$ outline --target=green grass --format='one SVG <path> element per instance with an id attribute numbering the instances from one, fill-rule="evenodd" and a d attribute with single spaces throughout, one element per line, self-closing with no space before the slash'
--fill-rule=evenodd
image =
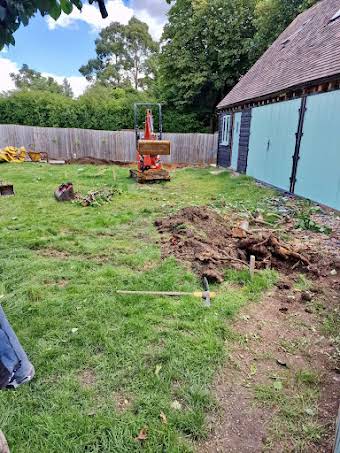
<path id="1" fill-rule="evenodd" d="M 268 429 L 268 434 L 264 451 L 273 451 L 273 447 L 279 442 L 283 451 L 305 452 L 309 451 L 311 444 L 319 441 L 322 437 L 324 433 L 324 428 L 318 421 L 318 401 L 320 396 L 318 387 L 319 377 L 311 370 L 300 370 L 296 374 L 291 376 L 287 373 L 270 385 L 256 385 L 255 392 L 258 401 L 272 408 L 274 415 L 271 423 Z"/>
<path id="2" fill-rule="evenodd" d="M 171 183 L 151 186 L 140 186 L 127 178 L 128 170 L 120 167 L 52 166 L 40 164 L 0 165 L 0 179 L 14 183 L 16 196 L 0 198 L 0 293 L 5 296 L 1 303 L 36 368 L 36 377 L 32 383 L 15 392 L 1 392 L 0 397 L 0 427 L 5 433 L 14 452 L 130 452 L 142 450 L 148 452 L 183 452 L 192 450 L 192 441 L 205 435 L 205 415 L 215 404 L 207 389 L 217 368 L 225 361 L 225 345 L 234 338 L 229 322 L 243 305 L 258 298 L 276 279 L 272 273 L 259 273 L 252 282 L 245 273 L 227 272 L 226 283 L 217 288 L 219 295 L 209 310 L 203 308 L 201 302 L 193 298 L 167 299 L 116 296 L 115 289 L 173 290 L 191 291 L 201 287 L 195 274 L 173 259 L 162 260 L 158 236 L 153 221 L 185 206 L 212 204 L 222 194 L 231 204 L 245 200 L 254 208 L 272 195 L 273 191 L 259 187 L 246 177 L 233 178 L 227 173 L 212 175 L 208 169 L 189 169 L 176 171 Z M 52 192 L 61 182 L 72 181 L 77 191 L 85 192 L 106 185 L 117 184 L 123 192 L 111 202 L 98 207 L 84 208 L 72 203 L 56 203 Z M 142 444 L 134 439 L 145 426 L 148 438 Z M 174 401 L 180 402 L 181 410 L 171 407 Z M 166 425 L 159 417 L 162 411 L 167 417 Z"/>

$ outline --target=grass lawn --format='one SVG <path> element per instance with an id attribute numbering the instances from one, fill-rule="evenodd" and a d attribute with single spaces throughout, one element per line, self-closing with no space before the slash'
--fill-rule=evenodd
<path id="1" fill-rule="evenodd" d="M 211 309 L 204 308 L 199 300 L 190 298 L 164 299 L 115 295 L 116 289 L 131 289 L 191 291 L 200 288 L 201 284 L 195 275 L 174 259 L 161 260 L 159 237 L 153 223 L 157 219 L 188 205 L 218 204 L 221 197 L 231 203 L 246 203 L 251 207 L 271 196 L 273 192 L 259 187 L 246 177 L 233 178 L 227 173 L 213 175 L 209 169 L 179 169 L 173 176 L 172 182 L 164 185 L 140 186 L 128 178 L 127 168 L 80 166 L 52 166 L 40 164 L 2 164 L 0 168 L 0 179 L 14 183 L 17 196 L 0 198 L 0 292 L 4 309 L 36 368 L 36 377 L 32 383 L 15 392 L 9 391 L 0 393 L 0 428 L 5 432 L 13 452 L 126 452 L 142 450 L 148 452 L 184 452 L 193 450 L 192 441 L 205 436 L 205 416 L 215 405 L 207 389 L 217 369 L 225 360 L 225 345 L 234 340 L 230 322 L 241 306 L 259 297 L 271 284 L 275 278 L 272 273 L 259 273 L 252 283 L 247 278 L 244 286 L 231 285 L 229 280 L 239 280 L 240 276 L 229 272 L 226 282 L 217 288 L 219 295 Z M 52 192 L 62 182 L 72 181 L 78 191 L 85 192 L 104 185 L 118 184 L 123 192 L 111 202 L 101 206 L 85 208 L 73 203 L 56 203 Z M 134 440 L 144 427 L 147 438 L 143 441 Z"/>

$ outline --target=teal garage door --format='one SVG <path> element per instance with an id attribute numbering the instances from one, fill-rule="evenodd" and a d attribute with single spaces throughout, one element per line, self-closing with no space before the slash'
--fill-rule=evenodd
<path id="1" fill-rule="evenodd" d="M 252 109 L 252 116 L 247 170 L 247 174 L 259 180 L 289 192 L 290 186 L 290 180 L 292 169 L 292 158 L 294 154 L 299 117 L 300 99 L 272 104 Z"/>
<path id="2" fill-rule="evenodd" d="M 340 210 L 340 91 L 331 92 L 312 96 L 307 99 L 307 110 L 305 114 L 305 119 L 300 151 L 300 157 L 297 169 L 297 178 L 295 188 L 296 194 L 337 209 Z"/>
<path id="3" fill-rule="evenodd" d="M 234 114 L 233 136 L 232 147 L 231 169 L 237 170 L 238 164 L 239 145 L 240 133 L 241 118 L 242 112 L 238 112 Z"/>

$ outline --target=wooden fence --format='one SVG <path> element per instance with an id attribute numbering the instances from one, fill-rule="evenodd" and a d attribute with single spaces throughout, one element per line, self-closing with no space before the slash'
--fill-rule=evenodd
<path id="1" fill-rule="evenodd" d="M 135 132 L 130 130 L 116 131 L 104 131 L 77 129 L 48 128 L 16 125 L 0 125 L 0 148 L 12 145 L 19 147 L 23 146 L 28 149 L 47 152 L 50 158 L 68 160 L 88 157 L 119 162 L 130 162 L 135 161 L 136 154 L 135 147 Z M 164 158 L 163 162 L 170 163 L 207 164 L 216 162 L 218 138 L 217 134 L 203 134 L 197 133 L 189 134 L 165 133 L 163 139 L 172 141 L 172 156 Z"/>

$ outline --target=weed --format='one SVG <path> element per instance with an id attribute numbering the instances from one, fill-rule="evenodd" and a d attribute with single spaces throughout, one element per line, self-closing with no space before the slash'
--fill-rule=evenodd
<path id="1" fill-rule="evenodd" d="M 298 383 L 300 383 L 308 385 L 316 385 L 319 383 L 319 379 L 318 375 L 314 372 L 310 370 L 299 370 L 296 374 L 296 379 Z"/>
<path id="2" fill-rule="evenodd" d="M 304 209 L 300 211 L 297 215 L 296 224 L 295 223 L 296 228 L 304 230 L 308 230 L 320 233 L 329 234 L 331 234 L 332 230 L 329 226 L 321 225 L 314 221 L 311 216 L 318 211 L 318 208 L 309 207 L 311 208 Z"/>
<path id="3" fill-rule="evenodd" d="M 311 289 L 313 285 L 313 284 L 305 275 L 301 274 L 299 274 L 299 275 L 294 286 L 297 290 L 303 291 L 307 291 Z"/>

